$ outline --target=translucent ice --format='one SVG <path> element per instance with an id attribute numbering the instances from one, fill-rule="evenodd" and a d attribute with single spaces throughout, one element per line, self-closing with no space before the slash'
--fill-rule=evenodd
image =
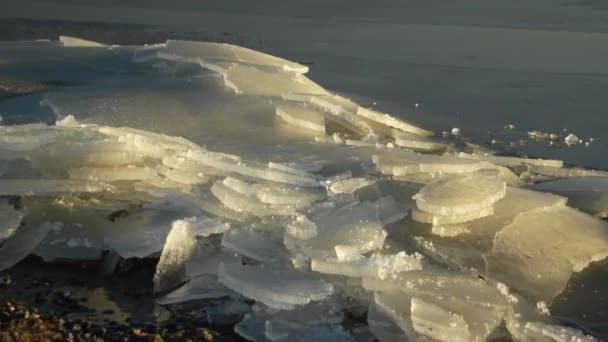
<path id="1" fill-rule="evenodd" d="M 283 253 L 279 245 L 275 244 L 272 240 L 260 234 L 253 231 L 242 229 L 233 229 L 223 235 L 222 240 L 222 246 L 227 248 L 252 259 L 264 262 L 279 258 Z"/>
<path id="2" fill-rule="evenodd" d="M 163 291 L 176 286 L 182 283 L 186 280 L 186 269 L 185 264 L 187 260 L 191 258 L 196 244 L 195 236 L 195 232 L 191 229 L 189 224 L 183 224 L 183 220 L 174 222 L 165 242 L 159 261 L 156 267 L 156 271 L 154 277 L 155 291 Z"/>
<path id="3" fill-rule="evenodd" d="M 323 115 L 316 111 L 305 107 L 293 105 L 284 105 L 276 108 L 276 115 L 283 120 L 292 125 L 321 134 L 325 134 L 325 120 Z"/>
<path id="4" fill-rule="evenodd" d="M 443 177 L 436 180 L 423 187 L 415 197 L 418 209 L 429 213 L 446 216 L 453 215 L 466 215 L 488 207 L 505 196 L 506 187 L 506 183 L 496 177 L 488 176 L 478 174 L 476 175 L 452 176 Z"/>
<path id="5" fill-rule="evenodd" d="M 242 265 L 221 265 L 219 271 L 219 280 L 229 288 L 244 295 L 245 296 L 263 303 L 270 307 L 278 309 L 292 309 L 297 305 L 303 305 L 313 301 L 317 301 L 322 300 L 333 293 L 333 286 L 323 281 L 310 276 L 287 269 L 270 267 L 269 265 L 250 266 Z"/>
<path id="6" fill-rule="evenodd" d="M 591 262 L 601 260 L 608 256 L 608 223 L 568 207 L 559 207 L 554 209 L 530 211 L 520 214 L 508 225 L 496 234 L 492 250 L 485 256 L 488 266 L 488 274 L 493 278 L 506 283 L 535 301 L 551 302 L 554 297 L 561 292 L 572 273 L 581 271 Z"/>
<path id="7" fill-rule="evenodd" d="M 356 253 L 346 258 L 331 258 L 319 259 L 313 258 L 311 261 L 311 270 L 322 273 L 342 275 L 352 277 L 376 277 L 383 279 L 394 274 L 407 271 L 418 270 L 422 268 L 422 256 L 418 254 L 414 255 L 407 255 L 404 251 L 391 255 L 385 255 L 376 253 L 368 257 Z"/>

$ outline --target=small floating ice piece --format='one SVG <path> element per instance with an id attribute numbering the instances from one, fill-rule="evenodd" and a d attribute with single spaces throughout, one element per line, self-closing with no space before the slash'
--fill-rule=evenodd
<path id="1" fill-rule="evenodd" d="M 453 224 L 462 223 L 478 219 L 484 217 L 490 216 L 494 214 L 494 205 L 489 206 L 480 208 L 477 210 L 469 213 L 458 215 L 453 215 L 447 216 L 431 214 L 423 211 L 417 208 L 412 208 L 412 219 L 418 222 L 431 224 L 434 226 L 450 225 Z"/>
<path id="2" fill-rule="evenodd" d="M 426 185 L 420 191 L 414 198 L 419 209 L 428 213 L 445 216 L 456 215 L 462 215 L 471 213 L 487 207 L 491 205 L 505 196 L 506 188 L 506 183 L 496 177 L 479 174 L 473 174 L 471 175 L 447 176 L 439 178 Z"/>
<path id="3" fill-rule="evenodd" d="M 225 233 L 222 238 L 222 246 L 252 259 L 263 262 L 278 259 L 284 253 L 277 244 L 273 243 L 270 239 L 256 232 L 248 230 L 235 228 Z"/>
<path id="4" fill-rule="evenodd" d="M 321 259 L 313 258 L 311 261 L 311 270 L 321 273 L 342 275 L 352 277 L 376 277 L 382 279 L 397 273 L 422 269 L 422 256 L 418 254 L 408 255 L 403 251 L 395 254 L 382 254 L 376 253 L 368 257 L 356 253 L 346 258 L 330 258 Z M 338 253 L 338 246 L 336 246 L 336 252 Z"/>
<path id="5" fill-rule="evenodd" d="M 21 211 L 16 210 L 14 206 L 9 203 L 7 199 L 0 199 L 0 242 L 9 237 L 14 235 L 20 225 L 24 215 Z"/>
<path id="6" fill-rule="evenodd" d="M 34 227 L 28 227 L 20 230 L 0 244 L 0 271 L 7 269 L 20 261 L 33 251 L 36 247 L 44 238 L 49 231 L 57 227 L 57 223 L 45 223 Z"/>
<path id="7" fill-rule="evenodd" d="M 287 104 L 289 105 L 283 105 L 276 108 L 276 115 L 286 122 L 294 126 L 312 131 L 321 134 L 325 134 L 325 120 L 323 115 L 316 111 L 302 106 Z"/>
<path id="8" fill-rule="evenodd" d="M 112 186 L 104 182 L 87 180 L 55 179 L 0 179 L 0 196 L 43 195 L 74 193 L 96 193 L 113 190 Z"/>
<path id="9" fill-rule="evenodd" d="M 579 144 L 579 138 L 575 135 L 572 133 L 571 133 L 567 136 L 566 136 L 564 140 L 567 145 L 572 146 L 577 144 L 578 142 Z"/>
<path id="10" fill-rule="evenodd" d="M 334 292 L 332 285 L 311 276 L 300 273 L 287 269 L 272 267 L 268 265 L 251 266 L 241 265 L 221 265 L 219 269 L 219 279 L 225 286 L 250 298 L 261 302 L 272 308 L 289 310 L 294 308 L 297 305 L 303 305 L 313 301 L 323 300 Z"/>
<path id="11" fill-rule="evenodd" d="M 589 215 L 568 207 L 559 207 L 549 210 L 538 210 L 521 213 L 515 219 L 496 234 L 492 250 L 485 255 L 489 276 L 508 285 L 536 302 L 541 301 L 548 303 L 563 290 L 572 272 L 578 272 L 586 268 L 590 262 L 602 260 L 608 256 L 608 224 Z"/>

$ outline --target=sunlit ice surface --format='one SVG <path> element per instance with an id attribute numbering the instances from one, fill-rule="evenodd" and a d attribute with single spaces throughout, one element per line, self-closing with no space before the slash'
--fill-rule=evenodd
<path id="1" fill-rule="evenodd" d="M 242 304 L 225 306 L 242 317 L 233 323 L 235 332 L 249 340 L 400 340 L 481 341 L 511 337 L 520 340 L 592 340 L 605 334 L 606 327 L 575 316 L 581 306 L 565 297 L 579 298 L 571 280 L 593 281 L 580 276 L 608 257 L 608 183 L 608 172 L 565 166 L 562 160 L 505 156 L 464 139 L 458 129 L 442 134 L 336 94 L 308 78 L 306 65 L 234 45 L 191 41 L 172 41 L 144 46 L 107 45 L 64 35 L 57 41 L 0 42 L 2 84 L 0 142 L 0 270 L 8 269 L 32 253 L 48 262 L 60 260 L 102 260 L 110 271 L 125 258 L 159 258 L 153 279 L 159 304 L 168 305 L 200 299 L 231 300 Z M 346 313 L 364 317 L 356 325 L 344 318 Z"/>

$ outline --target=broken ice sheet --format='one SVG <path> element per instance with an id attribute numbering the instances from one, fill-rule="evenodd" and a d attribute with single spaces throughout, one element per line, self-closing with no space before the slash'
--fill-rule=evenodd
<path id="1" fill-rule="evenodd" d="M 247 297 L 263 303 L 272 308 L 289 310 L 298 305 L 303 305 L 313 301 L 322 300 L 333 293 L 334 289 L 332 285 L 314 277 L 285 268 L 262 264 L 257 266 L 237 265 L 220 265 L 219 272 L 219 280 L 227 287 Z"/>
<path id="2" fill-rule="evenodd" d="M 368 257 L 361 255 L 356 247 L 338 245 L 335 247 L 337 256 L 338 257 L 321 259 L 313 258 L 311 261 L 311 270 L 322 273 L 342 275 L 352 277 L 376 277 L 382 279 L 392 276 L 398 273 L 422 269 L 422 256 L 418 254 L 409 255 L 402 251 L 395 254 L 385 254 L 375 253 Z M 345 254 L 343 250 L 355 250 Z"/>
<path id="3" fill-rule="evenodd" d="M 536 184 L 532 188 L 538 190 L 550 192 L 568 197 L 568 205 L 578 208 L 584 211 L 597 216 L 602 217 L 608 216 L 608 177 L 596 176 L 582 176 L 562 179 Z"/>
<path id="4" fill-rule="evenodd" d="M 258 261 L 265 262 L 273 260 L 280 259 L 284 253 L 280 246 L 262 234 L 243 228 L 244 229 L 235 228 L 223 234 L 222 241 L 222 246 L 238 253 L 242 255 Z"/>
<path id="5" fill-rule="evenodd" d="M 323 211 L 309 218 L 317 226 L 317 235 L 313 237 L 304 240 L 296 238 L 288 234 L 285 235 L 284 242 L 288 249 L 293 250 L 298 250 L 307 256 L 318 258 L 331 257 L 335 255 L 334 247 L 337 245 L 349 245 L 357 248 L 363 253 L 379 249 L 382 247 L 387 234 L 383 227 L 383 223 L 379 217 L 379 211 L 374 202 L 356 204 L 351 207 L 347 207 L 339 209 L 331 208 L 327 211 Z"/>
<path id="6" fill-rule="evenodd" d="M 536 302 L 541 301 L 548 303 L 563 290 L 572 273 L 581 271 L 591 262 L 601 260 L 608 256 L 608 224 L 589 215 L 568 207 L 560 207 L 552 209 L 531 211 L 519 214 L 513 221 L 496 234 L 493 248 L 485 256 L 488 269 L 488 276 L 503 282 Z"/>
<path id="7" fill-rule="evenodd" d="M 228 44 L 208 42 L 196 42 L 190 41 L 168 40 L 161 48 L 158 54 L 160 58 L 185 60 L 194 61 L 203 60 L 210 63 L 218 61 L 226 61 L 237 62 L 260 67 L 269 67 L 284 71 L 291 71 L 299 73 L 307 73 L 309 68 L 303 65 L 270 55 L 257 51 L 234 45 Z"/>
<path id="8" fill-rule="evenodd" d="M 495 234 L 512 221 L 519 213 L 523 212 L 561 207 L 565 206 L 566 198 L 552 194 L 517 188 L 507 187 L 505 197 L 495 203 L 493 215 L 457 225 L 464 225 L 469 232 L 451 238 L 437 237 L 423 233 L 422 236 L 415 237 L 416 244 L 431 258 L 455 268 L 469 270 L 473 269 L 480 274 L 485 274 L 487 264 L 481 254 L 492 249 Z"/>
<path id="9" fill-rule="evenodd" d="M 276 108 L 276 115 L 289 124 L 302 129 L 308 130 L 315 133 L 324 135 L 326 131 L 325 126 L 325 120 L 323 115 L 317 111 L 313 110 L 309 108 L 292 104 L 286 104 L 288 105 L 283 105 Z"/>

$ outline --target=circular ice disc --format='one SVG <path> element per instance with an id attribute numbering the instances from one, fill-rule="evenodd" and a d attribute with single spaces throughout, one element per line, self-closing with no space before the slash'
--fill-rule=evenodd
<path id="1" fill-rule="evenodd" d="M 418 209 L 431 214 L 447 216 L 454 215 L 462 215 L 474 212 L 488 207 L 505 196 L 506 188 L 506 183 L 498 177 L 480 174 L 457 175 L 451 175 L 442 177 L 424 186 L 417 195 L 414 196 Z"/>

